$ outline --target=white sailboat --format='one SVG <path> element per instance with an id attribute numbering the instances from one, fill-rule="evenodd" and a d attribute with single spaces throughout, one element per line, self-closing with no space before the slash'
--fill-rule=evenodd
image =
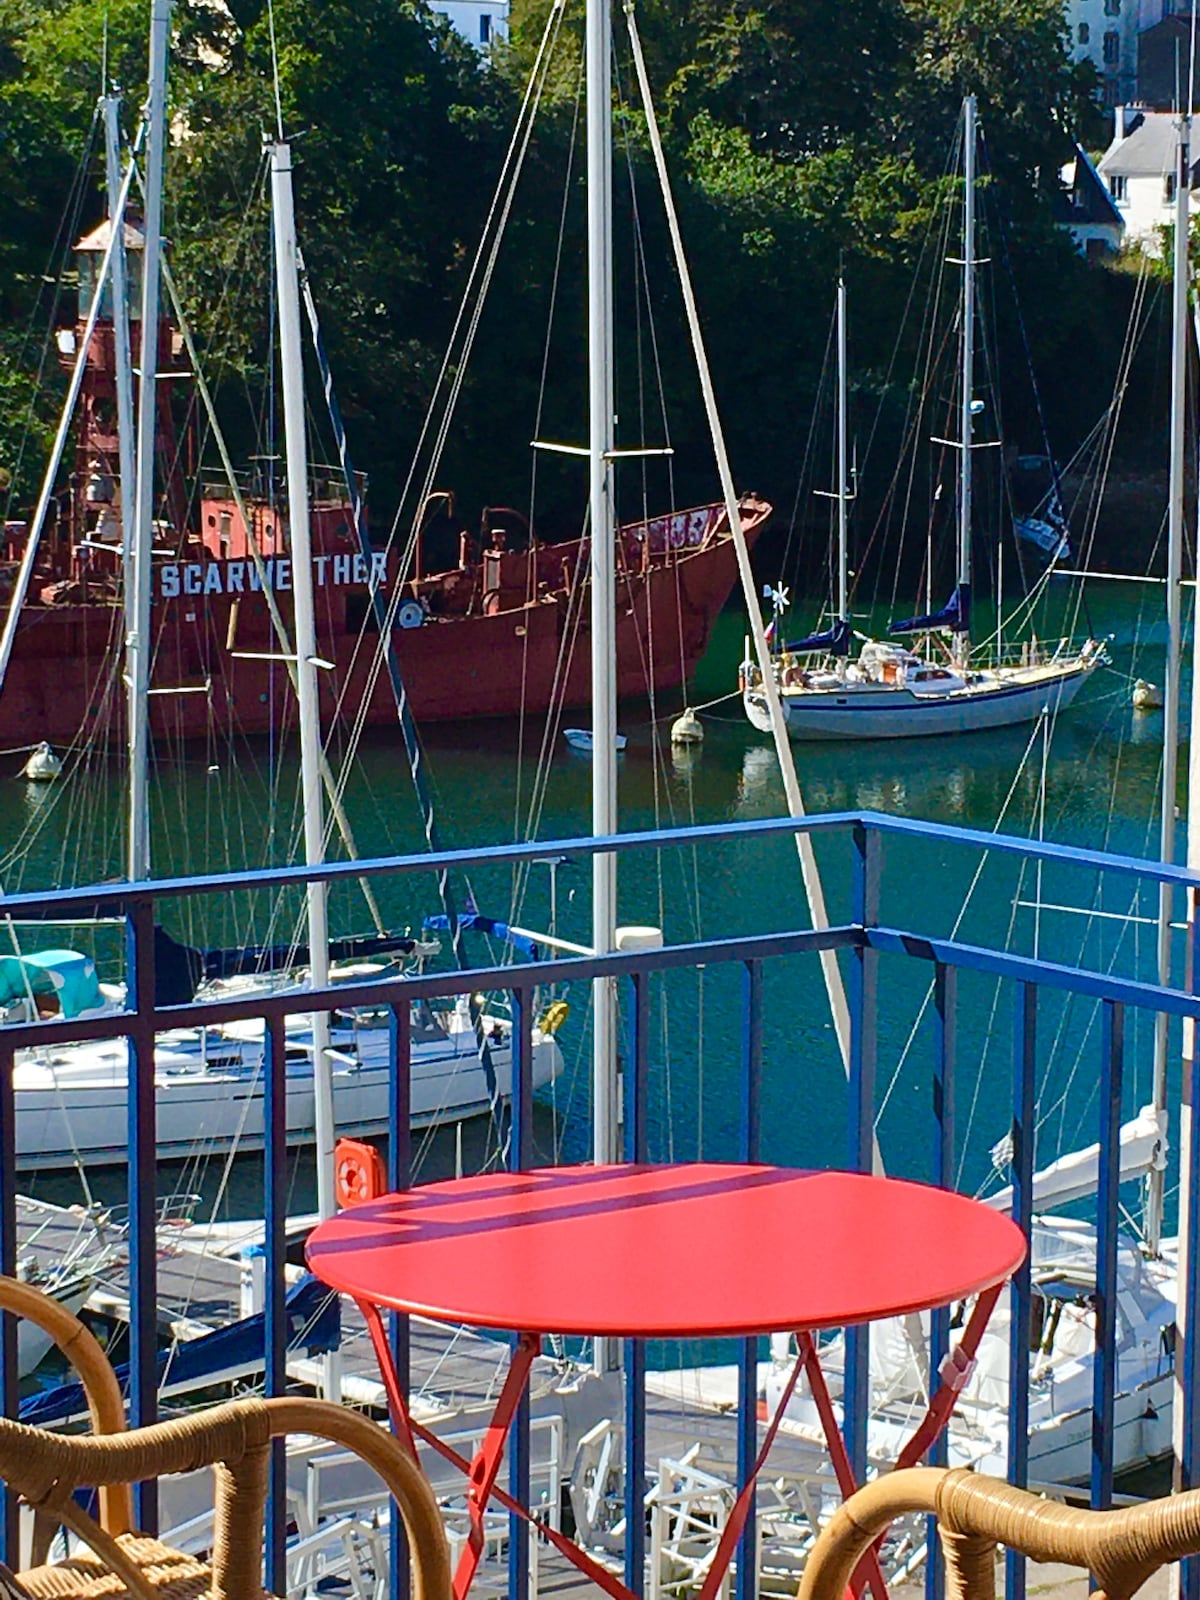
<path id="1" fill-rule="evenodd" d="M 122 498 L 134 511 L 126 552 L 126 679 L 128 687 L 129 793 L 128 876 L 135 882 L 150 876 L 148 775 L 151 638 L 150 577 L 155 436 L 154 354 L 158 315 L 160 226 L 169 5 L 155 0 L 151 28 L 146 230 L 142 278 L 142 368 L 134 490 Z M 295 664 L 299 699 L 306 861 L 318 866 L 323 858 L 321 746 L 308 522 L 308 483 L 301 374 L 299 302 L 289 149 L 280 137 L 271 150 L 296 627 Z M 14 1069 L 18 1166 L 25 1169 L 124 1161 L 127 1157 L 128 1045 L 119 1040 L 21 1051 Z M 158 1150 L 163 1158 L 263 1146 L 262 1023 L 170 1031 L 158 1038 L 155 1055 Z M 330 1023 L 324 1015 L 292 1017 L 287 1028 L 287 1134 L 290 1142 L 318 1144 L 318 1172 L 331 1172 L 334 1133 L 383 1134 L 388 1126 L 390 1055 L 386 1014 L 351 1007 Z M 414 1005 L 412 1017 L 412 1121 L 417 1127 L 486 1113 L 511 1091 L 511 1016 L 502 1004 L 486 1002 L 482 1013 L 466 998 L 447 1006 Z M 325 885 L 313 885 L 308 896 L 309 950 L 295 953 L 288 971 L 243 972 L 201 983 L 196 996 L 300 990 L 352 978 L 401 975 L 411 958 L 420 964 L 441 949 L 437 940 L 379 939 L 379 958 L 330 966 Z M 21 1021 L 48 1011 L 70 1016 L 117 1014 L 126 1006 L 124 985 L 101 985 L 91 960 L 69 950 L 13 961 L 6 1017 Z M 95 286 L 92 321 L 110 271 L 116 299 L 124 292 L 122 216 L 130 178 L 116 190 L 116 116 L 108 117 L 111 244 Z M 531 1029 L 533 1086 L 551 1081 L 563 1067 L 554 1032 L 563 1012 L 557 1007 Z M 118 397 L 131 393 L 128 341 L 118 341 Z M 69 407 L 58 435 L 65 438 Z"/>
<path id="2" fill-rule="evenodd" d="M 837 418 L 838 588 L 836 615 L 828 629 L 781 648 L 772 656 L 773 670 L 790 737 L 802 740 L 915 737 L 965 733 L 1026 722 L 1068 706 L 1105 655 L 1100 642 L 1090 639 L 1077 648 L 1067 639 L 1048 648 L 1029 641 L 1010 658 L 984 662 L 971 656 L 972 484 L 975 420 L 983 405 L 974 395 L 976 106 L 973 95 L 964 101 L 964 199 L 960 361 L 960 433 L 950 444 L 959 452 L 957 582 L 945 607 L 898 622 L 888 630 L 898 641 L 942 635 L 950 642 L 941 660 L 920 653 L 903 642 L 866 640 L 856 660 L 849 659 L 854 634 L 849 613 L 847 507 L 852 496 L 848 475 L 846 405 L 846 300 L 844 283 L 838 284 L 838 395 Z M 758 663 L 747 659 L 740 672 L 746 717 L 759 731 L 771 732 L 771 716 Z"/>

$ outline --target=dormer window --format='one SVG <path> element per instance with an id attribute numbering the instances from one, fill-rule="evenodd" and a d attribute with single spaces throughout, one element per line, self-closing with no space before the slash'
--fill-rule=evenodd
<path id="1" fill-rule="evenodd" d="M 1111 174 L 1108 179 L 1108 184 L 1110 195 L 1115 202 L 1123 202 L 1127 199 L 1126 178 L 1124 174 Z"/>

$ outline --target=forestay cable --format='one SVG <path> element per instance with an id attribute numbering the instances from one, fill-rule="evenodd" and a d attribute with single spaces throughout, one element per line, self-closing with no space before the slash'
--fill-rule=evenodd
<path id="1" fill-rule="evenodd" d="M 654 160 L 659 179 L 727 517 L 735 548 L 742 587 L 765 696 L 769 706 L 776 753 L 783 780 L 789 816 L 803 818 L 805 811 L 759 606 L 723 432 L 721 426 L 694 295 L 633 9 L 627 2 L 625 9 L 633 56 Z M 850 1021 L 847 1001 L 835 951 L 825 950 L 819 957 L 844 1067 L 850 1068 Z M 823 929 L 830 925 L 812 840 L 806 832 L 796 834 L 796 845 L 814 929 Z M 877 1144 L 874 1165 L 880 1165 Z"/>

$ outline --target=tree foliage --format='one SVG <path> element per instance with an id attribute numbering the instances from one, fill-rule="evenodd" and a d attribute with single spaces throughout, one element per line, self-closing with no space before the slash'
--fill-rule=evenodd
<path id="1" fill-rule="evenodd" d="M 1099 138 L 1093 80 L 1068 59 L 1060 0 L 643 0 L 638 16 L 739 479 L 785 502 L 822 362 L 834 278 L 840 266 L 850 285 L 859 388 L 902 400 L 891 358 L 917 259 L 953 180 L 952 146 L 963 92 L 978 95 L 990 182 L 1025 320 L 1001 319 L 999 339 L 1023 370 L 1025 344 L 1047 372 L 1050 421 L 1064 455 L 1093 419 L 1081 414 L 1078 393 L 1106 394 L 1117 362 L 1128 282 L 1080 260 L 1050 220 L 1049 201 L 1073 137 Z M 301 247 L 317 294 L 356 463 L 371 472 L 376 519 L 388 522 L 397 503 L 551 1 L 514 0 L 511 45 L 483 57 L 419 0 L 274 0 L 175 0 L 167 232 L 174 268 L 202 346 L 219 376 L 235 454 L 260 453 L 267 442 L 272 351 L 269 210 L 262 146 L 280 119 L 293 147 Z M 542 109 L 462 391 L 444 468 L 468 502 L 529 502 L 531 430 L 564 440 L 582 439 L 586 420 L 583 146 L 578 111 L 582 17 L 573 3 L 563 15 Z M 130 130 L 144 84 L 147 0 L 0 0 L 0 176 L 7 202 L 0 240 L 0 392 L 10 408 L 0 432 L 0 467 L 31 482 L 13 418 L 38 362 L 66 244 L 101 215 L 103 163 L 93 117 L 104 77 L 123 84 Z M 708 497 L 713 473 L 627 46 L 617 43 L 617 349 L 622 443 L 672 441 L 674 482 L 652 482 L 654 502 Z M 577 521 L 583 494 L 577 470 L 539 464 L 539 512 Z"/>

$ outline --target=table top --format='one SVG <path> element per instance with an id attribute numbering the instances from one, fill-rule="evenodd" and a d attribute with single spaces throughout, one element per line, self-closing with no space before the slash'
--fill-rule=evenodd
<path id="1" fill-rule="evenodd" d="M 761 1165 L 698 1164 L 579 1166 L 490 1174 L 430 1184 L 352 1207 L 321 1223 L 308 1239 L 309 1267 L 330 1286 L 377 1305 L 476 1326 L 543 1333 L 660 1337 L 719 1337 L 839 1326 L 946 1304 L 1006 1280 L 1025 1256 L 1024 1236 L 1008 1217 L 956 1193 L 902 1180 L 836 1171 L 805 1171 Z"/>

